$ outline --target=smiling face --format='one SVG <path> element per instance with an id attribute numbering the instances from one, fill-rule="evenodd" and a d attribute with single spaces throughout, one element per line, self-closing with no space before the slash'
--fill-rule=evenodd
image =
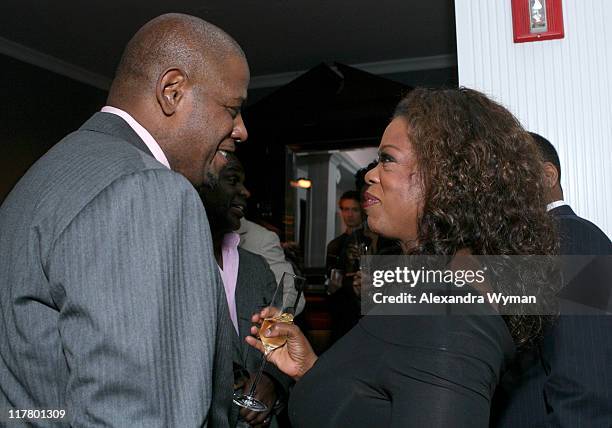
<path id="1" fill-rule="evenodd" d="M 424 192 L 416 156 L 409 138 L 409 129 L 405 120 L 398 116 L 388 125 L 383 135 L 379 149 L 379 164 L 367 173 L 365 179 L 369 186 L 364 195 L 364 207 L 368 216 L 368 225 L 373 231 L 386 237 L 400 240 L 408 248 L 413 247 L 416 243 L 418 235 L 418 220 L 424 204 Z"/>
<path id="2" fill-rule="evenodd" d="M 230 154 L 226 163 L 219 173 L 219 177 L 214 186 L 203 186 L 200 192 L 200 195 L 204 203 L 212 229 L 221 234 L 239 229 L 240 225 L 240 220 L 244 215 L 246 210 L 247 200 L 250 194 L 244 185 L 245 174 L 242 165 L 234 155 Z"/>
<path id="3" fill-rule="evenodd" d="M 218 150 L 235 151 L 235 140 L 244 141 L 249 137 L 241 115 L 241 107 L 246 98 L 249 79 L 249 71 L 245 58 L 235 55 L 227 58 L 212 71 L 208 70 L 211 75 L 195 77 L 185 96 L 185 108 L 180 111 L 180 124 L 176 126 L 175 144 L 170 145 L 170 150 L 166 150 L 172 168 L 184 175 L 196 186 L 208 183 L 219 174 L 219 169 L 225 164 L 224 159 L 216 159 Z"/>

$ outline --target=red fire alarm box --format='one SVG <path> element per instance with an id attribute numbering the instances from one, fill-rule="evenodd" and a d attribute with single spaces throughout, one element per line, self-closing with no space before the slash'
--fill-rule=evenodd
<path id="1" fill-rule="evenodd" d="M 512 13 L 514 37 L 514 43 L 517 43 L 564 38 L 563 18 L 561 0 L 512 0 Z"/>

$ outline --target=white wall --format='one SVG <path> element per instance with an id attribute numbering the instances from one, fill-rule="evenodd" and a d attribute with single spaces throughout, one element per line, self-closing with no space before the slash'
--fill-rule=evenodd
<path id="1" fill-rule="evenodd" d="M 596 223 L 608 236 L 612 235 L 612 0 L 562 0 L 564 20 L 565 39 L 515 44 L 513 40 L 511 0 L 455 0 L 459 81 L 461 85 L 483 91 L 511 110 L 528 130 L 539 133 L 551 141 L 559 152 L 565 198 L 579 215 Z"/>
<path id="2" fill-rule="evenodd" d="M 359 168 L 365 167 L 377 158 L 378 147 L 369 147 L 367 148 L 350 150 L 348 151 L 343 151 L 342 153 L 352 159 L 355 164 L 357 164 Z"/>

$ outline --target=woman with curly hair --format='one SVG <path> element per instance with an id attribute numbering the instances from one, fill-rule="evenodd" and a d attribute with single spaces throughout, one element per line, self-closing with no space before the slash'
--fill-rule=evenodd
<path id="1" fill-rule="evenodd" d="M 479 92 L 463 88 L 448 90 L 415 89 L 400 102 L 381 140 L 378 165 L 365 176 L 368 186 L 365 201 L 369 227 L 378 234 L 399 240 L 404 254 L 445 256 L 452 261 L 460 256 L 483 255 L 551 255 L 558 251 L 554 224 L 545 211 L 540 156 L 530 137 L 511 113 Z M 409 427 L 416 426 L 457 427 L 488 427 L 491 398 L 502 372 L 514 355 L 535 343 L 541 335 L 546 318 L 519 312 L 502 316 L 486 303 L 483 316 L 364 316 L 356 327 L 318 359 L 297 326 L 278 323 L 261 335 L 272 336 L 287 335 L 287 345 L 269 354 L 269 360 L 298 381 L 292 393 L 289 412 L 294 427 Z M 507 293 L 547 295 L 546 283 L 535 274 L 507 284 Z M 261 344 L 252 337 L 246 340 L 261 350 Z M 252 318 L 258 323 L 265 311 Z"/>

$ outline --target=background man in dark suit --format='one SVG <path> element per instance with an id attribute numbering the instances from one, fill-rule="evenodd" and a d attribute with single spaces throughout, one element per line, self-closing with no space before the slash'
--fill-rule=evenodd
<path id="1" fill-rule="evenodd" d="M 335 342 L 343 336 L 355 326 L 361 317 L 361 304 L 360 297 L 353 286 L 353 278 L 359 270 L 359 259 L 361 254 L 371 243 L 371 239 L 364 234 L 363 223 L 364 217 L 359 192 L 352 189 L 343 193 L 338 202 L 339 212 L 346 226 L 345 231 L 333 240 L 328 243 L 326 254 L 326 271 L 330 286 L 327 291 L 332 294 L 329 298 L 332 318 L 331 335 L 331 341 Z M 332 269 L 337 269 L 342 273 L 341 281 L 335 281 L 332 274 Z M 340 286 L 336 282 L 341 282 Z"/>
<path id="2" fill-rule="evenodd" d="M 531 134 L 543 155 L 544 163 L 544 172 L 548 188 L 546 197 L 547 203 L 547 211 L 558 219 L 561 246 L 560 253 L 565 255 L 604 254 L 610 254 L 610 239 L 593 223 L 576 215 L 572 209 L 563 199 L 563 191 L 560 183 L 561 177 L 560 161 L 556 149 L 548 140 L 536 133 Z"/>
<path id="3" fill-rule="evenodd" d="M 612 427 L 612 374 L 609 369 L 612 356 L 612 315 L 563 315 L 568 311 L 561 300 L 561 315 L 547 332 L 539 350 L 533 354 L 524 356 L 515 367 L 510 370 L 496 392 L 492 425 L 502 427 Z M 550 142 L 536 133 L 531 133 L 543 156 L 544 162 L 543 168 L 547 184 L 547 209 L 557 219 L 560 238 L 560 255 L 612 255 L 612 246 L 610 240 L 596 225 L 578 216 L 563 200 L 563 193 L 560 183 L 561 170 L 558 154 Z M 595 283 L 578 283 L 581 293 L 601 295 L 609 300 L 611 285 L 607 277 L 604 281 Z M 604 263 L 611 258 L 605 257 Z"/>
<path id="4" fill-rule="evenodd" d="M 61 409 L 68 412 L 62 422 L 75 426 L 186 427 L 227 426 L 231 399 L 231 344 L 228 310 L 213 253 L 206 215 L 194 187 L 215 179 L 214 164 L 222 164 L 217 149 L 234 150 L 234 141 L 248 138 L 239 108 L 246 95 L 250 75 L 244 54 L 236 42 L 219 28 L 189 15 L 169 14 L 154 19 L 141 28 L 126 46 L 110 91 L 107 106 L 45 154 L 16 185 L 0 209 L 0 426 L 5 423 L 9 409 Z M 18 423 L 49 426 L 49 419 L 11 420 Z"/>
<path id="5" fill-rule="evenodd" d="M 228 161 L 219 173 L 219 179 L 212 185 L 204 185 L 200 192 L 211 226 L 215 258 L 220 268 L 233 325 L 234 363 L 245 368 L 250 372 L 250 381 L 254 378 L 261 363 L 261 355 L 256 352 L 249 352 L 249 347 L 243 339 L 250 334 L 252 314 L 272 304 L 272 297 L 276 287 L 276 281 L 273 273 L 263 257 L 239 247 L 240 235 L 236 232 L 240 226 L 250 194 L 244 185 L 245 175 L 243 166 L 233 153 L 227 153 Z M 240 414 L 244 420 L 253 426 L 267 426 L 271 420 L 271 412 L 277 399 L 285 400 L 290 379 L 271 365 L 264 372 L 256 391 L 257 398 L 266 404 L 271 411 L 255 412 L 240 408 Z M 243 389 L 248 392 L 251 382 L 247 380 Z"/>
<path id="6" fill-rule="evenodd" d="M 351 258 L 352 254 L 349 254 L 349 246 L 358 244 L 365 240 L 363 233 L 363 222 L 364 218 L 363 211 L 361 207 L 360 194 L 356 191 L 350 190 L 343 193 L 338 201 L 339 212 L 346 227 L 345 231 L 340 235 L 328 243 L 326 255 L 326 270 L 328 275 L 332 268 L 342 269 L 345 273 L 352 273 L 354 258 Z"/>

